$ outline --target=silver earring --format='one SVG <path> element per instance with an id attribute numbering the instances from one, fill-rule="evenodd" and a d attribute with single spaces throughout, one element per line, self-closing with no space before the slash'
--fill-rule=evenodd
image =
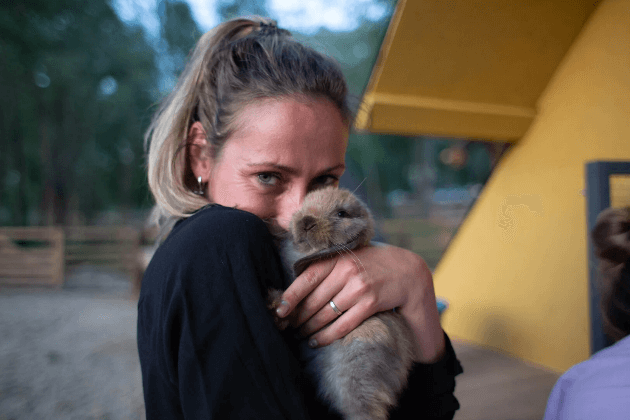
<path id="1" fill-rule="evenodd" d="M 196 190 L 193 190 L 193 193 L 197 195 L 203 196 L 205 193 L 203 189 L 202 182 L 202 178 L 200 175 L 197 179 L 198 185 Z"/>

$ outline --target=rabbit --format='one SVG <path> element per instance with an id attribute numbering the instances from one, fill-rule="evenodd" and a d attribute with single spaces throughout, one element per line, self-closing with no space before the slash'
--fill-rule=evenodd
<path id="1" fill-rule="evenodd" d="M 300 359 L 306 362 L 306 370 L 316 383 L 319 396 L 347 420 L 370 419 L 387 420 L 389 410 L 396 405 L 398 396 L 405 387 L 415 354 L 413 332 L 402 316 L 393 310 L 373 315 L 344 337 L 327 346 L 315 349 L 302 346 Z M 366 205 L 347 189 L 323 188 L 307 194 L 300 210 L 293 215 L 290 226 L 289 237 L 283 241 L 281 248 L 282 259 L 292 281 L 314 260 L 343 253 L 352 253 L 352 249 L 369 244 L 374 234 L 374 221 Z M 278 307 L 283 292 L 272 289 L 269 294 L 269 309 L 274 310 Z M 289 320 L 276 317 L 276 323 L 280 329 L 288 328 Z M 360 264 L 359 260 L 354 256 L 355 261 Z"/>

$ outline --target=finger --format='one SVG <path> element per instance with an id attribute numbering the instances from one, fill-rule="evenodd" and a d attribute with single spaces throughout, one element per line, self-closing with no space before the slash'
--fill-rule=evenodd
<path id="1" fill-rule="evenodd" d="M 336 319 L 343 315 L 345 308 L 352 308 L 357 300 L 340 293 L 335 295 L 332 299 L 327 300 L 320 308 L 315 315 L 314 315 L 304 324 L 300 330 L 301 335 L 308 336 L 317 332 Z M 334 302 L 336 307 L 342 312 L 341 315 L 336 313 L 330 304 L 330 300 Z"/>
<path id="2" fill-rule="evenodd" d="M 314 262 L 299 276 L 292 283 L 283 294 L 281 304 L 277 311 L 278 317 L 285 317 L 329 275 L 335 266 L 337 259 L 325 259 L 325 260 Z"/>
<path id="3" fill-rule="evenodd" d="M 366 309 L 366 318 L 376 312 L 378 308 L 377 306 L 378 302 L 377 296 L 361 278 L 357 277 L 343 285 L 343 289 L 333 296 L 332 299 L 338 308 L 343 311 L 355 306 L 359 301 L 362 302 L 361 307 Z M 331 298 L 326 298 L 324 302 L 321 302 L 317 313 L 305 322 L 302 329 L 304 335 L 309 335 L 315 333 L 327 325 L 336 318 L 337 314 L 335 314 L 329 304 Z"/>
<path id="4" fill-rule="evenodd" d="M 327 307 L 329 310 L 332 309 L 329 305 L 330 300 L 335 296 L 344 288 L 343 282 L 338 279 L 331 278 L 334 276 L 327 276 L 315 290 L 314 290 L 299 304 L 296 321 L 294 327 L 297 327 L 303 324 L 316 314 Z M 324 326 L 324 323 L 320 328 Z"/>
<path id="5" fill-rule="evenodd" d="M 337 340 L 344 337 L 362 323 L 369 315 L 366 314 L 367 308 L 360 303 L 353 306 L 345 312 L 335 321 L 312 336 L 309 340 L 309 346 L 314 347 L 320 347 L 328 345 Z"/>

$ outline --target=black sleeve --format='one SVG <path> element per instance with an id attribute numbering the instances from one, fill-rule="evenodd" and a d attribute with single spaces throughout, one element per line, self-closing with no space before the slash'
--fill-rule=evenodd
<path id="1" fill-rule="evenodd" d="M 409 420 L 414 419 L 421 420 L 451 420 L 460 406 L 454 394 L 455 386 L 455 376 L 463 372 L 462 367 L 456 356 L 449 338 L 445 333 L 445 353 L 441 360 L 432 364 L 424 364 L 416 363 L 413 367 L 409 377 L 408 386 L 400 397 L 397 409 L 391 413 L 390 420 Z"/>
<path id="2" fill-rule="evenodd" d="M 138 323 L 138 346 L 142 371 L 147 419 L 308 419 L 309 411 L 302 397 L 302 379 L 298 363 L 289 346 L 275 327 L 264 300 L 268 287 L 281 288 L 283 275 L 278 255 L 267 229 L 262 221 L 249 213 L 213 205 L 177 225 L 155 255 L 144 276 L 139 304 Z"/>

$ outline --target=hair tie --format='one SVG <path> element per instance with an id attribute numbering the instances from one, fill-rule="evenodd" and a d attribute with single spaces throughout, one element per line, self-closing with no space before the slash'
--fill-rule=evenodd
<path id="1" fill-rule="evenodd" d="M 268 22 L 261 22 L 260 21 L 259 26 L 261 29 L 266 28 L 277 28 L 277 23 L 275 20 L 271 20 Z"/>
<path id="2" fill-rule="evenodd" d="M 278 34 L 286 32 L 285 30 L 278 28 L 277 23 L 275 20 L 271 20 L 267 22 L 260 22 L 259 25 L 258 32 L 262 35 L 267 35 Z"/>

